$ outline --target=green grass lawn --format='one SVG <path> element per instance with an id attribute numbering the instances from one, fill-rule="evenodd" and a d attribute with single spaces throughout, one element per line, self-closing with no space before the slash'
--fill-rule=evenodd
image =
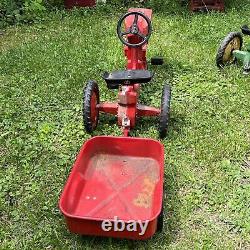
<path id="1" fill-rule="evenodd" d="M 84 142 L 90 137 L 83 129 L 81 112 L 82 98 L 82 89 L 88 79 L 96 79 L 99 84 L 102 100 L 116 99 L 117 92 L 108 90 L 100 75 L 104 70 L 123 69 L 125 61 L 122 46 L 116 36 L 116 25 L 119 17 L 126 9 L 103 8 L 91 11 L 58 12 L 49 16 L 44 22 L 28 26 L 10 27 L 0 39 L 0 183 L 0 249 L 250 249 L 250 77 L 243 76 L 241 67 L 232 66 L 220 73 L 215 66 L 215 57 L 219 43 L 229 31 L 239 31 L 242 24 L 250 23 L 250 1 L 227 1 L 227 13 L 190 14 L 185 7 L 180 7 L 176 0 L 154 10 L 153 24 L 154 29 L 147 56 L 162 55 L 166 58 L 166 64 L 160 68 L 150 67 L 156 72 L 153 83 L 142 88 L 141 102 L 159 107 L 162 87 L 165 81 L 171 82 L 173 92 L 171 122 L 168 137 L 162 141 L 165 147 L 165 197 L 164 202 L 165 212 L 164 231 L 148 241 L 141 242 L 93 237 L 82 237 L 69 233 L 58 207 L 59 197 L 77 153 Z M 158 139 L 157 123 L 156 119 L 140 119 L 132 136 Z M 121 135 L 115 119 L 106 115 L 101 115 L 100 123 L 94 135 Z"/>

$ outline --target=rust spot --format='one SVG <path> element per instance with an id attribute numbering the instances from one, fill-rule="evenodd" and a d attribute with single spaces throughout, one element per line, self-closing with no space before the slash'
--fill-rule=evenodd
<path id="1" fill-rule="evenodd" d="M 151 197 L 146 194 L 142 193 L 139 193 L 136 199 L 134 199 L 133 204 L 139 207 L 149 208 L 151 203 Z"/>
<path id="2" fill-rule="evenodd" d="M 142 207 L 147 208 L 151 207 L 153 192 L 154 194 L 155 183 L 156 185 L 156 179 L 154 178 L 145 177 L 143 183 L 143 185 L 142 192 L 139 193 L 137 197 L 133 200 L 133 204 L 139 207 Z"/>

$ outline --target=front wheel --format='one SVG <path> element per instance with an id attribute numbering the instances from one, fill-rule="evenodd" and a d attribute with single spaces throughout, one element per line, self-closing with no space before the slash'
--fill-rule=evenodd
<path id="1" fill-rule="evenodd" d="M 99 111 L 97 108 L 97 103 L 98 105 L 100 101 L 99 98 L 99 90 L 98 85 L 95 81 L 89 80 L 91 81 L 88 81 L 86 86 L 84 90 L 83 91 L 83 116 L 84 126 L 86 130 L 88 133 L 92 133 L 96 128 L 98 124 L 99 118 Z"/>
<path id="2" fill-rule="evenodd" d="M 237 32 L 232 32 L 228 34 L 222 42 L 218 50 L 216 58 L 216 63 L 218 68 L 224 68 L 225 65 L 231 64 L 236 62 L 236 58 L 234 57 L 233 52 L 235 50 L 241 50 L 243 42 L 243 39 L 241 33 Z"/>
<path id="3" fill-rule="evenodd" d="M 163 88 L 161 103 L 161 111 L 159 125 L 159 132 L 160 138 L 164 138 L 166 136 L 168 128 L 170 117 L 170 109 L 171 93 L 171 89 L 170 85 L 166 84 L 165 84 Z"/>

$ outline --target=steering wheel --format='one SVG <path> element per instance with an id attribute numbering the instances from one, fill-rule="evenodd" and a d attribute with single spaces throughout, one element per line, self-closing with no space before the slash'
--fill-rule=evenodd
<path id="1" fill-rule="evenodd" d="M 117 33 L 119 38 L 123 44 L 128 46 L 131 47 L 139 47 L 145 44 L 149 39 L 152 33 L 152 25 L 150 20 L 146 15 L 141 12 L 137 12 L 135 11 L 133 12 L 129 12 L 122 16 L 118 22 L 117 27 Z M 138 26 L 138 17 L 141 16 L 147 23 L 148 28 L 147 33 L 146 35 L 140 32 L 140 30 Z M 124 21 L 127 17 L 131 16 L 134 15 L 135 17 L 133 23 L 129 29 L 124 32 L 123 30 L 122 32 L 122 25 Z M 124 36 L 130 35 L 128 34 L 136 35 L 143 39 L 142 40 L 142 41 L 138 43 L 129 43 Z"/>

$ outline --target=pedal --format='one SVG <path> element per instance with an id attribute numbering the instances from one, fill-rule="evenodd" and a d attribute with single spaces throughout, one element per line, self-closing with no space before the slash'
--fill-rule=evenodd
<path id="1" fill-rule="evenodd" d="M 163 65 L 164 64 L 164 60 L 163 57 L 152 57 L 151 60 L 151 65 Z"/>

